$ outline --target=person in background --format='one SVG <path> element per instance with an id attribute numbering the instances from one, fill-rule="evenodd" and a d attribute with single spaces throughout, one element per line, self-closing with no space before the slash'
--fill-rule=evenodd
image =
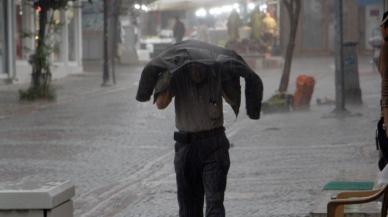
<path id="1" fill-rule="evenodd" d="M 257 41 L 260 41 L 261 39 L 262 29 L 262 25 L 263 15 L 261 11 L 260 11 L 258 7 L 256 7 L 252 13 L 250 17 L 250 26 L 252 30 L 251 34 L 251 38 Z"/>
<path id="2" fill-rule="evenodd" d="M 388 162 L 388 137 L 387 139 L 388 131 L 388 64 L 387 66 L 388 60 L 388 11 L 384 13 L 380 28 L 382 36 L 382 44 L 380 52 L 380 56 L 378 65 L 378 69 L 380 74 L 382 78 L 381 95 L 381 103 L 382 117 L 379 122 L 377 127 L 378 131 L 378 135 L 377 140 L 380 151 L 379 168 L 381 171 L 385 167 Z"/>
<path id="3" fill-rule="evenodd" d="M 273 45 L 277 36 L 277 24 L 276 20 L 272 17 L 270 13 L 266 12 L 262 21 L 262 37 L 261 35 L 262 40 L 265 44 L 267 48 L 267 51 L 271 53 Z"/>
<path id="4" fill-rule="evenodd" d="M 205 42 L 209 42 L 208 26 L 205 20 L 201 19 L 199 20 L 199 24 L 197 28 L 198 40 Z"/>
<path id="5" fill-rule="evenodd" d="M 242 21 L 237 11 L 235 10 L 233 10 L 228 18 L 227 23 L 228 41 L 233 42 L 238 40 L 239 38 L 239 28 L 241 27 L 242 23 Z"/>
<path id="6" fill-rule="evenodd" d="M 175 17 L 175 23 L 173 29 L 173 37 L 175 38 L 175 42 L 177 43 L 182 41 L 185 34 L 186 28 L 185 30 L 185 25 L 183 23 L 179 18 L 180 17 Z"/>

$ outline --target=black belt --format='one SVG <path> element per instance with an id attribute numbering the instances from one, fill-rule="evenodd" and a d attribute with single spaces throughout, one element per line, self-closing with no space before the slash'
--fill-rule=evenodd
<path id="1" fill-rule="evenodd" d="M 174 133 L 174 140 L 180 143 L 189 143 L 195 141 L 212 137 L 219 134 L 224 133 L 225 129 L 224 127 L 218 127 L 220 128 L 215 128 L 210 130 L 197 132 L 189 132 L 179 131 Z"/>

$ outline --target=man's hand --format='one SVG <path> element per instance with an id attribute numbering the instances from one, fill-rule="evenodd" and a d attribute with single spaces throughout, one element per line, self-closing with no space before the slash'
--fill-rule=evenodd
<path id="1" fill-rule="evenodd" d="M 165 90 L 165 91 L 160 93 L 156 96 L 156 100 L 155 102 L 158 109 L 165 109 L 170 103 L 172 99 L 172 97 L 169 90 Z"/>
<path id="2" fill-rule="evenodd" d="M 154 104 L 156 103 L 158 109 L 164 109 L 170 104 L 172 97 L 172 95 L 170 91 L 169 90 L 171 77 L 172 75 L 167 71 L 161 73 L 159 78 L 156 84 L 154 94 Z"/>

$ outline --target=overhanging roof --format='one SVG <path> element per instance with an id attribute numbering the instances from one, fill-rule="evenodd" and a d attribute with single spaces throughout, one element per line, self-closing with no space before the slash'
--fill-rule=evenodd
<path id="1" fill-rule="evenodd" d="M 185 10 L 194 9 L 202 7 L 221 6 L 227 4 L 239 3 L 239 0 L 225 0 L 221 1 L 209 0 L 158 0 L 154 2 L 149 6 L 149 7 L 151 11 L 158 11 L 179 10 Z"/>
<path id="2" fill-rule="evenodd" d="M 378 4 L 383 3 L 383 0 L 357 0 L 355 1 L 359 4 L 358 5 L 366 6 L 364 5 Z"/>

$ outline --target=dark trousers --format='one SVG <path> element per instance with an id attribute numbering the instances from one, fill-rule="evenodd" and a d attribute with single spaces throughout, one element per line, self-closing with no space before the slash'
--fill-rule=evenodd
<path id="1" fill-rule="evenodd" d="M 204 197 L 206 200 L 206 217 L 225 217 L 225 209 L 223 204 L 226 185 L 227 176 L 230 164 L 229 155 L 229 142 L 224 132 L 214 136 L 185 144 L 177 142 L 175 145 L 175 157 L 174 162 L 176 174 L 177 186 L 177 192 L 179 207 L 179 217 L 203 217 Z"/>

